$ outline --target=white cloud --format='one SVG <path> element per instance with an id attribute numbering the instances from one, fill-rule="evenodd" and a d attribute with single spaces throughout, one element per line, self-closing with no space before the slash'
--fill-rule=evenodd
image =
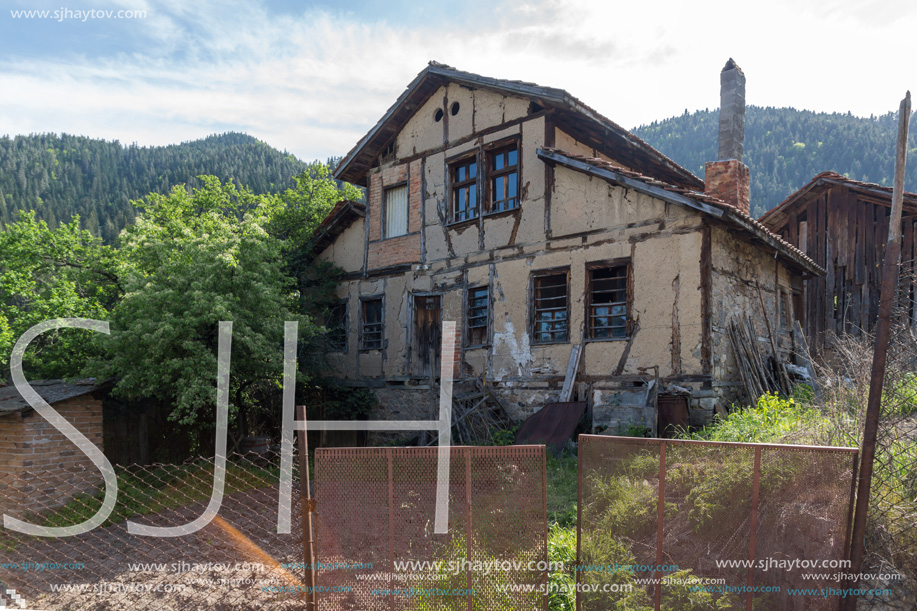
<path id="1" fill-rule="evenodd" d="M 167 144 L 230 129 L 246 132 L 308 160 L 346 152 L 384 112 L 430 58 L 488 76 L 532 81 L 566 89 L 619 124 L 630 126 L 718 104 L 718 72 L 732 55 L 748 75 L 748 103 L 871 114 L 891 110 L 903 94 L 908 35 L 915 27 L 915 10 L 902 3 L 894 20 L 890 11 L 873 11 L 863 2 L 836 0 L 818 11 L 784 0 L 753 7 L 732 2 L 644 4 L 574 0 L 498 4 L 478 21 L 465 19 L 462 24 L 400 22 L 399 15 L 383 21 L 360 20 L 356 15 L 307 10 L 300 16 L 273 16 L 264 8 L 216 0 L 198 3 L 127 0 L 111 4 L 148 12 L 143 24 L 144 48 L 137 50 L 125 40 L 124 51 L 94 59 L 89 52 L 71 59 L 43 57 L 0 59 L 0 133 L 62 131 L 143 144 Z"/>

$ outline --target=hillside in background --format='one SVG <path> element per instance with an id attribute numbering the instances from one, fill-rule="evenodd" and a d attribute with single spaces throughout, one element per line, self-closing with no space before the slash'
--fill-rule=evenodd
<path id="1" fill-rule="evenodd" d="M 778 204 L 822 171 L 834 171 L 854 179 L 891 186 L 894 172 L 894 150 L 897 133 L 897 113 L 889 113 L 880 117 L 861 118 L 848 114 L 831 114 L 782 108 L 748 106 L 746 115 L 745 163 L 750 167 L 752 214 L 756 217 Z M 717 146 L 718 110 L 704 110 L 635 128 L 633 132 L 676 162 L 703 178 L 705 162 L 716 160 Z M 912 117 L 905 190 L 917 192 L 917 125 Z"/>
<path id="2" fill-rule="evenodd" d="M 111 242 L 125 225 L 133 221 L 136 211 L 128 201 L 141 198 L 151 192 L 167 193 L 173 186 L 185 183 L 197 186 L 196 176 L 206 174 L 215 175 L 225 182 L 230 178 L 257 193 L 277 192 L 294 185 L 292 177 L 306 170 L 306 164 L 250 136 L 238 133 L 227 133 L 176 145 L 153 147 L 125 146 L 120 143 L 64 134 L 44 134 L 0 138 L 0 225 L 14 221 L 18 210 L 36 209 L 39 218 L 54 226 L 78 213 L 83 227 Z"/>

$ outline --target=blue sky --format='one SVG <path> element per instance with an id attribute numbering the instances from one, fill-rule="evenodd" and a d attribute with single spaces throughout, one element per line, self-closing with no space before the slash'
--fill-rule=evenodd
<path id="1" fill-rule="evenodd" d="M 851 0 L 740 2 L 631 2 L 575 0 L 432 2 L 295 2 L 288 0 L 256 0 L 244 3 L 227 0 L 61 0 L 46 2 L 0 1 L 0 134 L 64 132 L 149 145 L 181 142 L 224 131 L 243 131 L 307 160 L 346 153 L 392 103 L 405 86 L 431 59 L 490 76 L 524 80 L 563 88 L 626 128 L 718 104 L 718 73 L 727 58 L 734 57 L 748 75 L 748 103 L 845 112 L 866 116 L 894 110 L 907 88 L 917 85 L 909 41 L 917 29 L 917 8 L 900 0 L 877 2 Z M 142 12 L 142 18 L 81 17 L 87 10 Z M 50 19 L 13 17 L 19 10 L 51 10 Z"/>

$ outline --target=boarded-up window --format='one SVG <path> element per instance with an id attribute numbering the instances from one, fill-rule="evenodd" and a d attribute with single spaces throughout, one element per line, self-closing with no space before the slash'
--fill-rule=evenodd
<path id="1" fill-rule="evenodd" d="M 368 298 L 361 301 L 361 350 L 368 350 L 381 349 L 383 345 L 383 301 L 381 297 L 376 298 Z"/>
<path id="2" fill-rule="evenodd" d="M 477 158 L 469 158 L 451 165 L 452 195 L 452 221 L 459 222 L 478 217 L 479 212 L 477 194 Z"/>
<path id="3" fill-rule="evenodd" d="M 384 193 L 384 200 L 385 238 L 389 238 L 403 235 L 408 233 L 408 189 L 406 185 L 386 189 Z"/>
<path id="4" fill-rule="evenodd" d="M 478 287 L 468 290 L 467 319 L 467 327 L 466 346 L 481 346 L 486 345 L 487 341 L 489 321 L 489 287 Z"/>
<path id="5" fill-rule="evenodd" d="M 328 331 L 327 336 L 327 345 L 330 352 L 347 352 L 347 331 L 346 324 L 347 302 L 343 301 L 336 304 L 329 309 L 325 322 L 325 326 Z"/>
<path id="6" fill-rule="evenodd" d="M 517 147 L 514 143 L 513 146 L 488 153 L 488 178 L 490 203 L 489 212 L 498 212 L 517 208 L 519 204 L 518 195 L 518 152 Z"/>
<path id="7" fill-rule="evenodd" d="M 568 272 L 565 272 L 534 276 L 533 309 L 533 337 L 534 343 L 555 343 L 568 341 Z"/>
<path id="8" fill-rule="evenodd" d="M 627 264 L 607 267 L 593 267 L 588 270 L 589 280 L 587 310 L 588 337 L 592 339 L 621 339 L 627 337 Z"/>

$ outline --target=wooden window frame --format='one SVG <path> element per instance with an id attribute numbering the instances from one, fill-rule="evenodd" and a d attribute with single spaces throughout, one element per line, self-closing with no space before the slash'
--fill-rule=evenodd
<path id="1" fill-rule="evenodd" d="M 486 191 L 483 216 L 487 216 L 513 212 L 521 209 L 521 196 L 522 158 L 521 139 L 516 136 L 487 144 L 483 148 L 483 156 L 485 164 L 484 173 L 484 180 Z M 501 210 L 494 210 L 495 200 L 493 190 L 494 179 L 516 173 L 516 203 L 514 207 Z M 517 157 L 515 166 L 506 166 L 500 170 L 491 170 L 492 158 L 515 148 Z"/>
<path id="2" fill-rule="evenodd" d="M 477 149 L 451 159 L 447 161 L 447 166 L 449 218 L 449 224 L 470 223 L 476 221 L 482 216 L 481 191 L 481 160 Z M 474 203 L 475 215 L 460 219 L 457 218 L 456 201 L 456 194 L 459 189 L 469 189 L 474 186 L 475 194 Z M 455 181 L 456 170 L 471 163 L 475 164 L 475 176 L 461 181 Z"/>
<path id="3" fill-rule="evenodd" d="M 465 298 L 465 333 L 463 334 L 466 348 L 480 348 L 489 346 L 490 342 L 491 314 L 492 309 L 491 304 L 491 291 L 488 285 L 468 287 Z M 474 310 L 480 310 L 480 307 L 476 308 L 472 307 L 472 299 L 476 291 L 483 291 L 485 292 L 486 305 L 483 314 L 485 320 L 483 325 L 472 326 L 472 318 L 480 318 L 480 314 L 472 316 Z M 471 341 L 472 335 L 472 329 L 478 329 L 483 327 L 484 331 L 483 342 L 474 343 Z"/>
<path id="4" fill-rule="evenodd" d="M 583 340 L 587 342 L 627 341 L 631 338 L 633 330 L 633 272 L 632 261 L 628 258 L 623 258 L 604 261 L 591 262 L 586 265 L 586 281 L 584 305 L 585 335 Z M 608 270 L 617 268 L 624 268 L 625 290 L 625 300 L 621 302 L 615 302 L 606 305 L 625 305 L 625 335 L 621 337 L 594 337 L 593 321 L 593 272 L 597 270 Z"/>
<path id="5" fill-rule="evenodd" d="M 361 296 L 359 314 L 360 318 L 359 337 L 359 349 L 363 352 L 378 350 L 383 350 L 385 343 L 385 299 L 384 294 L 379 295 Z M 367 323 L 366 318 L 366 302 L 380 301 L 380 322 L 376 323 Z M 379 325 L 379 345 L 367 346 L 367 325 Z"/>
<path id="6" fill-rule="evenodd" d="M 562 267 L 532 272 L 530 279 L 530 289 L 529 309 L 530 313 L 529 330 L 532 345 L 570 344 L 571 339 L 570 316 L 570 295 L 570 267 Z M 560 308 L 538 308 L 538 301 L 543 298 L 538 297 L 538 281 L 543 278 L 564 275 L 564 283 L 551 286 L 565 286 L 565 305 L 566 337 L 562 339 L 552 339 L 548 341 L 538 340 L 538 312 L 549 309 L 556 310 Z M 555 332 L 551 331 L 552 337 Z"/>
<path id="7" fill-rule="evenodd" d="M 349 340 L 349 298 L 344 298 L 333 305 L 329 312 L 329 319 L 332 312 L 335 308 L 343 308 L 343 319 L 341 325 L 343 329 L 343 345 L 336 345 L 329 342 L 328 347 L 330 353 L 348 353 Z M 326 329 L 329 321 L 326 319 Z M 329 328 L 329 336 L 331 330 Z"/>
<path id="8" fill-rule="evenodd" d="M 382 187 L 382 208 L 380 234 L 380 241 L 402 237 L 410 234 L 410 193 L 407 180 L 402 182 L 386 185 Z M 386 231 L 387 223 L 388 204 L 387 199 L 387 195 L 389 191 L 401 187 L 408 189 L 406 196 L 406 219 L 407 225 L 404 233 L 393 236 L 389 236 Z"/>

